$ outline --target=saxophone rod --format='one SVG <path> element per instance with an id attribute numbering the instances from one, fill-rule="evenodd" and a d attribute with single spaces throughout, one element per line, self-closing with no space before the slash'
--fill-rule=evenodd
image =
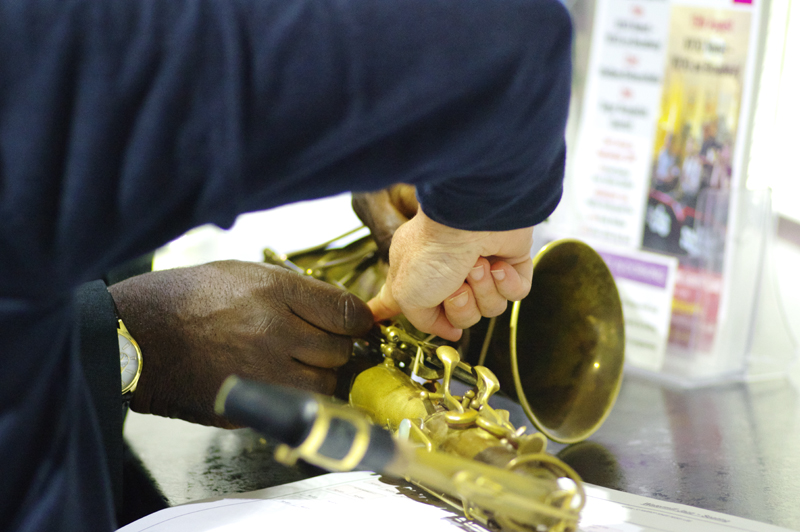
<path id="1" fill-rule="evenodd" d="M 215 406 L 217 413 L 237 424 L 250 427 L 281 444 L 276 451 L 276 459 L 288 465 L 295 463 L 299 458 L 330 471 L 366 470 L 406 479 L 441 493 L 493 507 L 509 517 L 523 523 L 538 524 L 544 514 L 551 518 L 575 520 L 575 513 L 564 509 L 543 507 L 530 501 L 545 501 L 558 487 L 555 481 L 519 475 L 507 470 L 458 456 L 417 447 L 394 438 L 389 431 L 371 423 L 363 413 L 349 406 L 335 403 L 326 397 L 290 388 L 229 376 L 218 391 Z"/>

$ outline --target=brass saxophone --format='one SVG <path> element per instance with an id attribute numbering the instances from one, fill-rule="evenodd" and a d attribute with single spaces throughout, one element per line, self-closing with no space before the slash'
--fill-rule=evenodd
<path id="1" fill-rule="evenodd" d="M 570 467 L 546 451 L 547 438 L 566 443 L 581 441 L 597 429 L 610 411 L 621 385 L 624 342 L 622 312 L 616 285 L 601 258 L 588 245 L 569 239 L 547 245 L 534 259 L 534 278 L 531 295 L 501 316 L 468 331 L 465 342 L 455 345 L 417 331 L 403 316 L 376 326 L 367 337 L 355 340 L 353 357 L 340 381 L 340 394 L 351 406 L 367 414 L 374 424 L 387 428 L 397 437 L 438 458 L 428 460 L 428 467 L 459 469 L 443 487 L 426 485 L 412 474 L 406 478 L 492 530 L 574 532 L 585 500 L 581 479 Z M 379 290 L 386 276 L 387 265 L 379 259 L 375 244 L 368 235 L 341 246 L 334 245 L 349 234 L 316 247 L 284 256 L 265 249 L 265 261 L 329 282 L 368 300 Z M 501 381 L 505 392 L 515 398 L 540 432 L 530 434 L 511 424 L 509 411 L 490 406 L 490 400 L 501 388 Z M 522 498 L 503 482 L 512 484 L 516 475 L 532 478 L 547 488 Z M 477 470 L 511 472 L 500 484 Z M 474 464 L 466 468 L 445 465 L 444 455 L 461 457 L 457 464 Z M 507 338 L 495 331 L 509 330 Z M 531 313 L 529 305 L 540 307 Z M 532 344 L 539 353 L 530 353 Z"/>

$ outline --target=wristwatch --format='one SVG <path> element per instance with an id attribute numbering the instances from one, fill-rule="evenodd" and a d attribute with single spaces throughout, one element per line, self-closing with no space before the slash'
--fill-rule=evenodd
<path id="1" fill-rule="evenodd" d="M 122 395 L 124 401 L 129 401 L 136 388 L 141 374 L 143 362 L 141 350 L 138 344 L 132 337 L 121 319 L 118 319 L 118 327 L 117 331 L 118 337 L 121 374 Z"/>

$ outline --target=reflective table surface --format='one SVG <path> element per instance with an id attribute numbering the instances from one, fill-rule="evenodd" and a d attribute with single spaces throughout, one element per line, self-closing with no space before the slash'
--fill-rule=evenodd
<path id="1" fill-rule="evenodd" d="M 634 376 L 626 376 L 616 406 L 598 432 L 584 442 L 568 446 L 551 443 L 547 448 L 575 468 L 586 482 L 656 499 L 679 503 L 800 530 L 800 410 L 797 390 L 788 380 L 728 385 L 692 390 L 675 388 Z M 274 445 L 249 429 L 229 431 L 174 420 L 131 413 L 126 423 L 125 436 L 135 458 L 169 505 L 236 492 L 248 491 L 300 480 L 323 472 L 310 466 L 287 468 L 273 461 Z M 520 407 L 500 398 L 498 406 L 511 409 L 515 425 L 528 424 Z"/>

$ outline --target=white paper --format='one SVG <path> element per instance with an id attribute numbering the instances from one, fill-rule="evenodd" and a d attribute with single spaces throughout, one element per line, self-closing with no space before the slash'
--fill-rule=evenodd
<path id="1" fill-rule="evenodd" d="M 410 530 L 423 530 L 427 532 L 484 531 L 479 525 L 465 520 L 463 516 L 449 509 L 417 500 L 409 495 L 416 493 L 405 486 L 383 481 L 381 477 L 373 473 L 353 472 L 329 474 L 277 487 L 169 508 L 147 516 L 122 528 L 119 532 L 254 532 L 290 530 L 346 530 L 350 532 L 406 532 Z M 587 532 L 780 532 L 786 529 L 724 514 L 647 498 L 595 486 L 586 485 L 587 501 L 581 515 L 579 531 Z"/>
<path id="2" fill-rule="evenodd" d="M 372 532 L 406 532 L 419 529 L 422 523 L 425 530 L 432 532 L 460 530 L 485 531 L 482 527 L 470 522 L 448 508 L 417 501 L 399 492 L 397 485 L 383 482 L 380 476 L 370 472 L 351 472 L 330 474 L 284 485 L 209 501 L 188 504 L 166 509 L 141 519 L 122 528 L 119 532 L 256 532 L 290 530 L 325 531 L 340 530 Z"/>

